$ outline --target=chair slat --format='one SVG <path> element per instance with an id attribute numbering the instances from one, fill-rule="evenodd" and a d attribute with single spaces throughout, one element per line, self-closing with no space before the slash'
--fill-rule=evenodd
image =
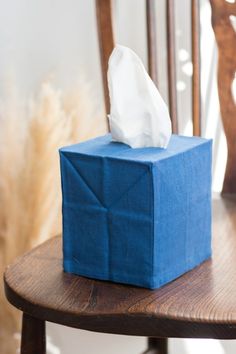
<path id="1" fill-rule="evenodd" d="M 192 88 L 192 108 L 193 130 L 193 135 L 200 136 L 201 134 L 201 92 L 200 87 L 201 83 L 200 76 L 201 78 L 200 57 L 200 17 L 199 0 L 191 0 L 191 13 L 192 35 L 192 61 L 193 65 Z"/>
<path id="2" fill-rule="evenodd" d="M 217 75 L 219 99 L 222 121 L 227 142 L 227 148 L 228 152 L 226 168 L 222 192 L 224 194 L 236 194 L 236 115 L 236 106 L 232 90 L 232 84 L 235 79 L 236 65 L 236 33 L 232 24 L 231 21 L 236 15 L 236 2 L 232 3 L 220 0 L 210 0 L 212 12 L 212 23 L 218 48 L 218 66 Z"/>
<path id="3" fill-rule="evenodd" d="M 166 0 L 166 13 L 167 35 L 167 46 L 168 68 L 168 85 L 169 103 L 170 113 L 172 124 L 172 129 L 174 133 L 178 132 L 177 104 L 176 80 L 176 71 L 175 48 L 175 13 L 174 9 L 175 1 L 173 0 Z"/>
<path id="4" fill-rule="evenodd" d="M 156 15 L 155 4 L 155 0 L 146 0 L 146 15 L 147 35 L 147 39 L 148 61 L 148 68 L 149 74 L 156 85 L 157 87 L 158 83 L 157 64 L 157 52 L 156 31 Z"/>
<path id="5" fill-rule="evenodd" d="M 96 0 L 96 7 L 97 25 L 99 41 L 100 53 L 102 72 L 103 85 L 105 102 L 106 113 L 109 113 L 110 108 L 109 97 L 109 93 L 108 89 L 107 78 L 108 60 L 111 53 L 114 47 L 114 42 L 112 22 L 112 13 L 111 0 Z"/>

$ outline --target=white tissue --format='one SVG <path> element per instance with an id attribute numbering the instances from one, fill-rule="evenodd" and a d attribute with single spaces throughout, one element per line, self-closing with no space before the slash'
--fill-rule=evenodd
<path id="1" fill-rule="evenodd" d="M 121 45 L 117 45 L 114 49 L 109 59 L 108 76 L 108 82 L 111 108 L 109 118 L 110 128 L 113 140 L 127 144 L 133 148 L 146 147 L 159 147 L 166 148 L 171 136 L 171 122 L 167 106 L 161 96 L 155 85 L 147 73 L 139 57 L 130 49 Z"/>

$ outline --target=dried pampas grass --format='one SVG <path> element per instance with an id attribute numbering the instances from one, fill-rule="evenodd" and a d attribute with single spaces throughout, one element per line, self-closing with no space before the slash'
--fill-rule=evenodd
<path id="1" fill-rule="evenodd" d="M 58 147 L 79 141 L 85 140 L 91 137 L 105 133 L 106 127 L 102 114 L 94 113 L 94 109 L 88 88 L 77 88 L 68 92 L 62 92 L 54 88 L 51 82 L 44 82 L 41 87 L 38 95 L 23 105 L 13 90 L 8 91 L 7 99 L 0 102 L 0 230 L 0 270 L 2 275 L 4 267 L 20 254 L 53 235 L 61 231 L 61 201 Z M 1 354 L 11 354 L 15 352 L 15 344 L 13 340 L 13 334 L 18 328 L 19 322 L 18 314 L 9 306 L 4 298 L 3 289 L 0 288 L 0 332 Z"/>

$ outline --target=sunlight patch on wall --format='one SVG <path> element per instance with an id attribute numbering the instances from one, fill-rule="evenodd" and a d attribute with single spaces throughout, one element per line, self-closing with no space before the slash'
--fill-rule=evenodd
<path id="1" fill-rule="evenodd" d="M 225 354 L 225 352 L 222 345 L 219 340 L 205 339 L 185 339 L 184 341 L 187 351 L 188 354 L 200 354 L 198 353 L 205 354 L 213 353 L 216 354 Z"/>

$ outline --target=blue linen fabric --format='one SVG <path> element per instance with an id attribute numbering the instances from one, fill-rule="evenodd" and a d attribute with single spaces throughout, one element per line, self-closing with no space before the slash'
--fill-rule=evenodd
<path id="1" fill-rule="evenodd" d="M 112 137 L 108 134 L 79 144 L 61 148 L 60 152 L 63 202 L 63 263 L 65 271 L 88 277 L 135 285 L 153 289 L 162 286 L 198 265 L 211 256 L 211 159 L 212 141 L 197 137 L 172 136 L 167 149 L 155 148 L 141 148 L 133 149 L 122 143 L 112 142 Z"/>

